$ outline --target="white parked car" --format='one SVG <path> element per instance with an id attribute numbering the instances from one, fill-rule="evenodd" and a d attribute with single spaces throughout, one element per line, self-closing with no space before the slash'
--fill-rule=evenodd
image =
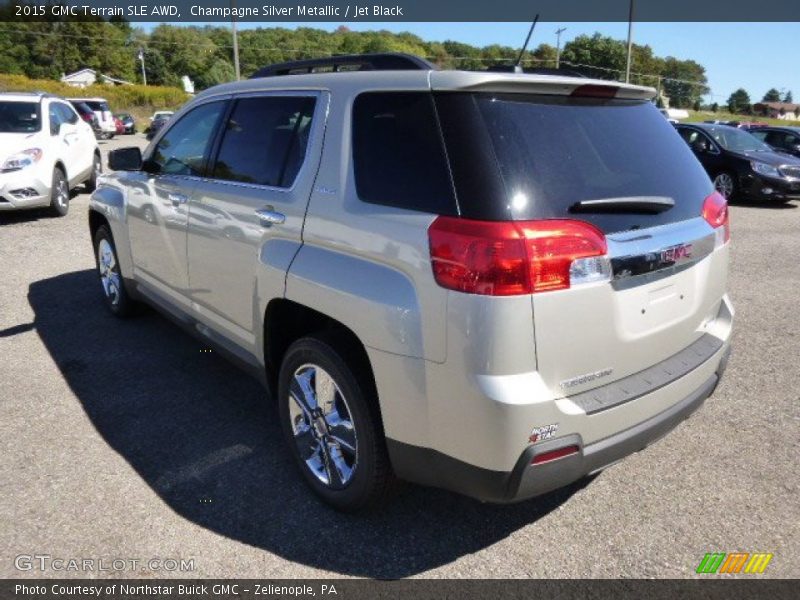
<path id="1" fill-rule="evenodd" d="M 54 214 L 61 216 L 67 214 L 71 188 L 84 182 L 89 192 L 95 188 L 97 177 L 102 171 L 101 157 L 92 128 L 80 118 L 71 105 L 60 97 L 38 93 L 0 93 L 0 211 L 50 206 Z"/>
<path id="2" fill-rule="evenodd" d="M 150 118 L 150 123 L 157 119 L 169 119 L 174 113 L 174 111 L 155 111 Z"/>
<path id="3" fill-rule="evenodd" d="M 105 139 L 109 139 L 113 138 L 117 131 L 113 114 L 106 99 L 98 97 L 92 98 L 70 98 L 70 102 L 82 102 L 89 106 L 97 117 L 100 130 L 100 136 Z"/>

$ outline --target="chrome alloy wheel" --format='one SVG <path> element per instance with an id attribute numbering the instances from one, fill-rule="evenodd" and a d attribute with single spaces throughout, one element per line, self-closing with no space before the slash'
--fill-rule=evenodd
<path id="1" fill-rule="evenodd" d="M 313 364 L 304 364 L 295 371 L 290 387 L 288 400 L 290 424 L 299 455 L 313 475 L 322 483 L 332 489 L 345 488 L 353 478 L 358 463 L 358 441 L 350 410 L 343 394 L 333 378 L 322 368 Z"/>
<path id="2" fill-rule="evenodd" d="M 99 241 L 97 252 L 98 258 L 98 268 L 101 281 L 105 295 L 113 306 L 117 306 L 120 301 L 120 293 L 121 285 L 120 274 L 116 268 L 117 264 L 113 248 L 106 238 Z"/>
<path id="3" fill-rule="evenodd" d="M 56 202 L 58 206 L 63 207 L 67 206 L 69 199 L 69 192 L 68 185 L 66 180 L 62 178 L 58 181 L 56 191 Z"/>
<path id="4" fill-rule="evenodd" d="M 729 200 L 734 190 L 734 183 L 732 177 L 726 173 L 720 173 L 715 178 L 713 183 L 716 190 L 718 192 L 727 199 Z"/>

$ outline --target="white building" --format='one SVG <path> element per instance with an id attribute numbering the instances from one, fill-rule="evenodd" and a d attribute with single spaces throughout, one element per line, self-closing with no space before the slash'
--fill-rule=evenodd
<path id="1" fill-rule="evenodd" d="M 104 74 L 98 73 L 93 69 L 89 68 L 85 68 L 78 71 L 62 76 L 60 81 L 74 87 L 83 88 L 95 84 L 99 81 L 105 84 L 112 85 L 134 85 L 130 82 L 115 78 Z"/>
<path id="2" fill-rule="evenodd" d="M 93 69 L 85 68 L 73 73 L 63 75 L 60 80 L 62 82 L 75 87 L 82 88 L 95 84 L 97 80 L 97 72 Z"/>

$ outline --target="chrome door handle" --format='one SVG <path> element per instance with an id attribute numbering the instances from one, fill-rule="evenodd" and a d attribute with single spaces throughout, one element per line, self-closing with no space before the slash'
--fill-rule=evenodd
<path id="1" fill-rule="evenodd" d="M 188 197 L 182 194 L 168 193 L 168 198 L 174 207 L 178 207 L 182 204 L 184 204 L 188 201 Z"/>
<path id="2" fill-rule="evenodd" d="M 274 224 L 278 225 L 284 223 L 286 219 L 285 215 L 279 212 L 274 211 L 271 206 L 264 209 L 256 210 L 255 213 L 257 215 L 262 226 L 268 227 Z"/>

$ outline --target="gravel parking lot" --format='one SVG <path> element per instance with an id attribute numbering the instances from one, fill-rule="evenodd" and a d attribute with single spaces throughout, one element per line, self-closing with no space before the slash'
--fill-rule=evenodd
<path id="1" fill-rule="evenodd" d="M 194 559 L 194 572 L 180 572 L 138 566 L 134 572 L 98 573 L 102 576 L 295 577 L 363 576 L 370 577 L 690 577 L 706 552 L 774 552 L 765 577 L 800 577 L 800 385 L 800 301 L 800 211 L 796 203 L 781 207 L 734 206 L 732 210 L 733 238 L 730 290 L 737 311 L 733 355 L 724 381 L 706 405 L 667 438 L 583 484 L 514 506 L 488 506 L 441 491 L 408 486 L 383 513 L 345 517 L 318 503 L 304 486 L 283 448 L 275 411 L 259 385 L 153 311 L 129 321 L 115 320 L 102 305 L 86 223 L 87 194 L 74 196 L 68 217 L 56 219 L 37 213 L 0 214 L 0 254 L 3 270 L 0 291 L 0 547 L 0 577 L 41 576 L 39 570 L 21 571 L 14 566 L 17 555 L 45 554 L 59 558 Z M 139 135 L 102 143 L 103 150 L 145 140 Z M 44 576 L 79 576 L 83 573 L 47 571 Z"/>

